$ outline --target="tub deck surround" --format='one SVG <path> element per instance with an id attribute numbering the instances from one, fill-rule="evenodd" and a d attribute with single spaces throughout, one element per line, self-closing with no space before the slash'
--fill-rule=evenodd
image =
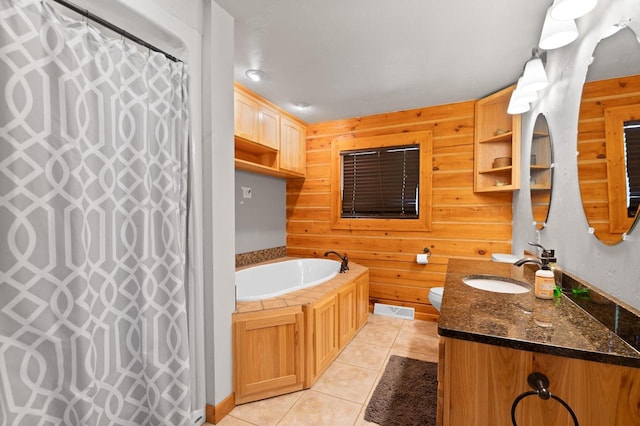
<path id="1" fill-rule="evenodd" d="M 312 385 L 367 322 L 369 309 L 369 269 L 352 262 L 347 273 L 339 273 L 328 281 L 279 296 L 255 301 L 238 302 L 232 319 L 234 358 L 234 387 L 235 403 L 240 404 L 308 388 Z"/>
<path id="2" fill-rule="evenodd" d="M 367 268 L 355 263 L 349 262 L 349 270 L 345 273 L 339 273 L 329 281 L 318 285 L 294 291 L 281 296 L 256 301 L 246 302 L 237 302 L 236 313 L 242 313 L 293 306 L 299 306 L 314 303 L 330 292 L 341 287 L 346 283 L 361 275 L 367 271 Z M 295 259 L 294 257 L 285 257 L 282 258 L 248 266 L 247 267 L 257 266 L 263 264 Z M 237 268 L 237 270 L 244 269 L 244 268 Z"/>
<path id="3" fill-rule="evenodd" d="M 472 260 L 450 259 L 448 266 L 438 330 L 441 336 L 511 348 L 566 357 L 640 368 L 640 353 L 608 328 L 564 295 L 560 299 L 544 300 L 535 298 L 533 288 L 535 267 L 516 267 L 512 265 Z M 500 294 L 476 289 L 464 284 L 461 278 L 473 274 L 483 274 L 509 277 L 529 284 L 532 291 L 522 294 Z"/>

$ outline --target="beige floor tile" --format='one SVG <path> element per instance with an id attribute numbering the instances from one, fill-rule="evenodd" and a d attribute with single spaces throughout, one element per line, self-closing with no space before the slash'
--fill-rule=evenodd
<path id="1" fill-rule="evenodd" d="M 391 349 L 395 349 L 426 354 L 438 354 L 439 337 L 431 336 L 418 333 L 406 332 L 401 331 L 398 335 Z"/>
<path id="2" fill-rule="evenodd" d="M 217 423 L 217 426 L 254 426 L 254 424 L 245 421 L 240 419 L 238 419 L 230 415 L 226 415 L 221 421 Z M 205 423 L 205 426 L 209 425 L 214 426 L 213 425 L 209 423 Z"/>
<path id="3" fill-rule="evenodd" d="M 365 404 L 362 408 L 354 425 L 355 426 L 366 426 L 377 425 L 379 424 L 375 423 L 364 420 L 364 417 L 367 405 Z"/>
<path id="4" fill-rule="evenodd" d="M 231 416 L 237 419 L 243 420 L 256 425 L 276 425 L 291 408 L 301 397 L 305 391 L 302 391 L 236 406 L 230 413 Z"/>
<path id="5" fill-rule="evenodd" d="M 381 368 L 384 363 L 388 353 L 388 349 L 379 346 L 361 342 L 362 341 L 352 341 L 342 352 L 336 360 L 336 361 L 355 366 L 377 371 Z"/>
<path id="6" fill-rule="evenodd" d="M 298 426 L 352 426 L 355 422 L 361 409 L 362 405 L 311 390 L 304 393 L 285 416 L 278 425 L 283 426 L 295 425 Z"/>
<path id="7" fill-rule="evenodd" d="M 401 328 L 405 320 L 400 318 L 391 317 L 380 315 L 375 315 L 370 313 L 368 317 L 368 323 L 374 324 L 397 329 Z"/>
<path id="8" fill-rule="evenodd" d="M 313 386 L 311 390 L 340 398 L 360 404 L 364 403 L 375 381 L 378 372 L 359 367 L 338 362 L 333 362 L 317 381 Z"/>
<path id="9" fill-rule="evenodd" d="M 438 323 L 434 321 L 414 320 L 415 321 L 405 320 L 402 326 L 402 331 L 415 332 L 433 336 L 438 336 L 437 329 L 438 327 Z"/>
<path id="10" fill-rule="evenodd" d="M 390 348 L 398 335 L 400 328 L 392 328 L 377 324 L 371 323 L 367 323 L 358 333 L 353 340 L 353 342 L 365 343 Z"/>
<path id="11" fill-rule="evenodd" d="M 401 356 L 403 357 L 416 359 L 424 361 L 433 362 L 437 363 L 439 360 L 439 356 L 438 352 L 425 353 L 415 352 L 392 348 L 390 351 L 388 356 L 395 355 Z"/>

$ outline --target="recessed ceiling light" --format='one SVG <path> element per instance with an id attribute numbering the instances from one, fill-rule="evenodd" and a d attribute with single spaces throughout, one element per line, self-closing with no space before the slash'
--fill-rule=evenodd
<path id="1" fill-rule="evenodd" d="M 310 105 L 308 103 L 302 102 L 298 102 L 300 103 L 295 103 L 294 106 L 298 109 L 305 109 L 309 107 Z"/>
<path id="2" fill-rule="evenodd" d="M 262 71 L 255 69 L 250 69 L 246 71 L 245 75 L 251 80 L 256 82 L 260 81 L 264 78 L 264 74 Z"/>

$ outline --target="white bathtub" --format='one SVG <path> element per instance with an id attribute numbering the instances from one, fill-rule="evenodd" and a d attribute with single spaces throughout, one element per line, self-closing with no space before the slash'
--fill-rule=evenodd
<path id="1" fill-rule="evenodd" d="M 306 258 L 302 259 L 294 259 L 260 265 L 236 271 L 235 276 L 237 301 L 242 302 L 254 301 L 279 296 L 297 290 L 320 284 L 331 279 L 337 275 L 340 269 L 340 262 L 327 259 Z"/>

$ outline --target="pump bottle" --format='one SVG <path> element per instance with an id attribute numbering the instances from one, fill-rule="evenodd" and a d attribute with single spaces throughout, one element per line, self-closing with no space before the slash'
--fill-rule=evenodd
<path id="1" fill-rule="evenodd" d="M 543 257 L 541 260 L 540 269 L 535 272 L 534 293 L 537 298 L 544 299 L 553 299 L 554 295 L 554 290 L 556 286 L 554 274 L 549 265 L 549 259 Z"/>

